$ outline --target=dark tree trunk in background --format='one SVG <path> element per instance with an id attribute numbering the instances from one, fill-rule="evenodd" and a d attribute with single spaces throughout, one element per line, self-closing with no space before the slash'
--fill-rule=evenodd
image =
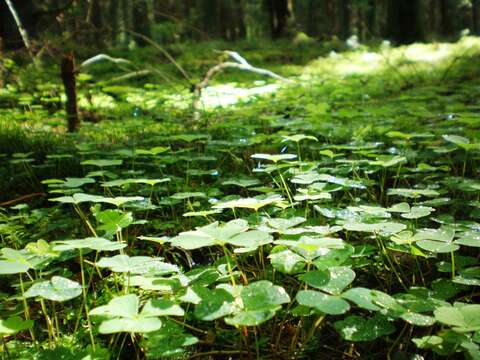
<path id="1" fill-rule="evenodd" d="M 246 34 L 243 5 L 241 0 L 224 0 L 217 2 L 217 12 L 218 16 L 217 23 L 218 28 L 217 32 L 223 39 L 233 41 L 243 38 L 245 38 Z"/>
<path id="2" fill-rule="evenodd" d="M 69 132 L 77 132 L 80 126 L 80 122 L 78 114 L 77 99 L 76 89 L 75 70 L 75 64 L 73 52 L 68 54 L 64 55 L 61 65 L 61 76 L 64 86 L 66 98 L 66 112 Z"/>
<path id="3" fill-rule="evenodd" d="M 454 35 L 453 22 L 452 15 L 450 11 L 450 4 L 449 0 L 438 0 L 440 9 L 440 14 L 441 34 L 442 36 L 447 37 Z"/>
<path id="4" fill-rule="evenodd" d="M 437 4 L 438 0 L 430 0 L 428 6 L 429 29 L 428 29 L 430 33 L 435 33 L 437 30 L 437 19 L 436 15 L 437 11 Z"/>
<path id="5" fill-rule="evenodd" d="M 335 10 L 336 10 L 335 1 L 333 0 L 324 0 L 325 23 L 326 25 L 325 34 L 330 38 L 335 35 L 335 19 L 336 15 Z"/>
<path id="6" fill-rule="evenodd" d="M 235 12 L 234 16 L 236 17 L 236 26 L 237 38 L 241 39 L 245 39 L 247 34 L 247 30 L 245 22 L 245 5 L 243 0 L 235 0 Z"/>
<path id="7" fill-rule="evenodd" d="M 119 14 L 119 4 L 118 0 L 110 0 L 108 7 L 108 16 L 109 32 L 109 36 L 110 44 L 114 46 L 116 45 L 118 36 L 119 28 L 118 18 Z"/>
<path id="8" fill-rule="evenodd" d="M 479 33 L 479 0 L 472 0 L 472 29 L 473 33 L 478 35 Z"/>
<path id="9" fill-rule="evenodd" d="M 100 48 L 103 42 L 104 36 L 102 29 L 103 26 L 102 15 L 100 0 L 90 0 L 88 9 L 87 14 L 87 22 L 91 27 L 91 33 L 87 36 Z"/>
<path id="10" fill-rule="evenodd" d="M 283 37 L 287 35 L 287 30 L 288 18 L 290 17 L 289 0 L 266 0 L 267 9 L 269 14 L 270 22 L 271 35 L 272 39 L 278 39 Z"/>
<path id="11" fill-rule="evenodd" d="M 407 44 L 423 40 L 423 34 L 421 26 L 420 8 L 421 2 L 420 0 L 411 0 L 407 1 L 389 0 L 388 4 L 387 37 L 400 44 Z"/>
<path id="12" fill-rule="evenodd" d="M 199 3 L 201 3 L 200 13 L 202 14 L 202 29 L 212 37 L 216 37 L 220 35 L 219 32 L 219 24 L 218 26 L 219 18 L 218 9 L 219 9 L 218 5 L 217 0 L 203 0 Z M 220 0 L 218 1 L 224 1 Z"/>
<path id="13" fill-rule="evenodd" d="M 118 0 L 121 4 L 121 12 L 119 12 L 119 29 L 120 27 L 119 36 L 119 40 L 124 46 L 129 45 L 130 41 L 132 37 L 128 31 L 128 30 L 132 30 L 133 26 L 133 5 L 131 0 Z"/>
<path id="14" fill-rule="evenodd" d="M 318 26 L 317 21 L 315 17 L 315 12 L 316 8 L 315 4 L 315 0 L 309 0 L 308 5 L 307 14 L 306 27 L 306 31 L 309 36 L 314 36 L 318 35 Z"/>
<path id="15" fill-rule="evenodd" d="M 365 22 L 366 22 L 365 17 L 365 8 L 362 3 L 360 6 L 357 6 L 356 11 L 356 22 L 357 34 L 358 38 L 362 43 L 365 39 L 366 35 L 366 31 Z"/>
<path id="16" fill-rule="evenodd" d="M 189 22 L 193 23 L 196 27 L 198 24 L 197 17 L 193 17 L 192 14 L 196 9 L 195 6 L 195 0 L 184 0 L 183 2 L 182 0 L 182 5 L 180 10 L 181 16 L 182 16 L 186 19 L 190 19 Z M 188 38 L 198 38 L 198 32 L 190 32 L 188 36 Z"/>
<path id="17" fill-rule="evenodd" d="M 319 39 L 330 39 L 334 36 L 344 40 L 356 33 L 361 41 L 374 37 L 390 39 L 397 43 L 405 44 L 420 40 L 445 38 L 452 39 L 463 29 L 468 28 L 475 34 L 480 34 L 480 0 L 7 0 L 12 2 L 33 43 L 34 50 L 42 47 L 42 43 L 59 38 L 58 34 L 85 47 L 93 45 L 100 47 L 130 44 L 133 38 L 140 46 L 145 45 L 145 41 L 127 31 L 132 30 L 162 43 L 169 43 L 191 39 L 205 40 L 222 38 L 228 40 L 236 40 L 248 37 L 259 38 L 267 36 L 276 39 L 291 35 L 295 31 L 302 32 Z M 23 48 L 24 44 L 4 0 L 0 0 L 0 34 L 6 50 Z"/>
<path id="18" fill-rule="evenodd" d="M 223 0 L 218 3 L 218 32 L 221 37 L 225 40 L 235 40 L 236 34 L 234 30 L 235 26 L 234 21 L 231 17 L 232 13 L 231 14 L 230 0 Z"/>
<path id="19" fill-rule="evenodd" d="M 151 18 L 149 15 L 149 11 L 148 7 L 147 0 L 135 0 L 133 8 L 133 30 L 138 33 L 143 35 L 151 39 Z M 141 37 L 136 38 L 136 43 L 140 46 L 146 46 L 148 43 Z"/>
<path id="20" fill-rule="evenodd" d="M 343 40 L 349 38 L 351 32 L 350 23 L 351 18 L 350 5 L 350 0 L 340 0 L 339 3 L 339 11 L 338 13 L 339 17 L 338 16 L 339 22 L 339 38 Z"/>
<path id="21" fill-rule="evenodd" d="M 90 0 L 90 3 L 88 12 L 87 21 L 93 25 L 96 29 L 100 29 L 102 26 L 102 16 L 101 9 L 100 0 Z"/>
<path id="22" fill-rule="evenodd" d="M 375 0 L 368 0 L 368 4 L 367 5 L 368 7 L 366 11 L 366 28 L 368 34 L 367 35 L 369 38 L 378 36 L 377 35 L 376 17 L 377 13 L 377 1 Z"/>

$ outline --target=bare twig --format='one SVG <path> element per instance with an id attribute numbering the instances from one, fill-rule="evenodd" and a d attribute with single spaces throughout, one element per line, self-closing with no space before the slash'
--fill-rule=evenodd
<path id="1" fill-rule="evenodd" d="M 220 350 L 218 351 L 210 351 L 201 353 L 197 353 L 189 356 L 188 359 L 201 358 L 205 358 L 213 356 L 218 356 L 239 355 L 244 354 L 246 355 L 250 353 L 248 351 L 238 350 Z"/>
<path id="2" fill-rule="evenodd" d="M 110 79 L 103 82 L 103 84 L 108 84 L 128 80 L 133 78 L 146 76 L 155 73 L 167 82 L 173 88 L 177 91 L 179 90 L 175 88 L 174 82 L 165 74 L 159 70 L 154 68 L 150 68 L 142 69 L 138 68 L 135 64 L 128 60 L 123 58 L 115 58 L 110 56 L 106 54 L 98 54 L 82 62 L 78 68 L 83 69 L 102 61 L 108 61 L 113 63 L 117 65 L 122 69 L 130 72 L 124 74 Z M 128 65 L 129 69 L 123 65 Z M 132 67 L 135 70 L 130 71 Z"/>
<path id="3" fill-rule="evenodd" d="M 185 22 L 184 19 L 176 17 L 170 14 L 165 13 L 157 10 L 155 10 L 153 14 L 158 15 L 165 18 L 173 21 L 179 24 L 181 23 L 181 25 L 193 30 L 201 35 L 203 40 L 210 40 L 210 37 L 208 33 L 204 31 L 199 28 Z"/>
<path id="4" fill-rule="evenodd" d="M 186 80 L 190 80 L 189 76 L 188 75 L 181 65 L 177 63 L 173 57 L 162 47 L 156 42 L 148 37 L 144 35 L 131 30 L 127 30 L 127 33 L 128 32 L 134 36 L 142 39 L 161 52 L 179 71 Z"/>
<path id="5" fill-rule="evenodd" d="M 132 79 L 134 78 L 146 76 L 151 74 L 152 72 L 151 70 L 145 69 L 144 70 L 140 70 L 131 72 L 115 77 L 103 82 L 104 86 L 106 84 L 110 84 L 115 82 L 119 82 Z"/>
<path id="6" fill-rule="evenodd" d="M 469 48 L 467 48 L 463 53 L 458 56 L 455 56 L 451 62 L 447 67 L 442 75 L 441 80 L 444 81 L 446 80 L 450 72 L 454 67 L 458 61 L 464 59 L 468 56 Z"/>

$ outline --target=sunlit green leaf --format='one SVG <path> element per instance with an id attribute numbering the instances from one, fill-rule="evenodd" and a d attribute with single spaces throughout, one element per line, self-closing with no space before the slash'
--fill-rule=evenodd
<path id="1" fill-rule="evenodd" d="M 338 296 L 334 296 L 325 294 L 320 292 L 309 290 L 302 290 L 297 293 L 296 298 L 299 304 L 309 307 L 312 307 L 317 310 L 324 313 L 332 315 L 337 315 L 342 314 L 348 311 L 350 307 L 349 303 Z"/>
<path id="2" fill-rule="evenodd" d="M 32 328 L 34 322 L 31 320 L 24 320 L 17 316 L 14 316 L 7 319 L 0 319 L 0 336 L 10 335 L 14 335 L 20 331 L 27 330 Z"/>
<path id="3" fill-rule="evenodd" d="M 155 258 L 144 256 L 138 256 L 130 257 L 127 255 L 117 255 L 112 257 L 102 257 L 96 264 L 96 266 L 109 268 L 112 272 L 121 272 L 135 274 L 148 274 L 146 273 L 165 274 L 174 273 L 179 271 L 178 266 L 163 262 L 161 258 Z"/>
<path id="4" fill-rule="evenodd" d="M 343 320 L 335 322 L 335 327 L 340 333 L 345 340 L 357 342 L 366 341 L 372 341 L 382 336 L 389 335 L 395 331 L 395 327 L 388 321 L 386 317 L 379 314 L 377 314 L 370 318 L 366 318 L 356 315 L 351 315 Z"/>
<path id="5" fill-rule="evenodd" d="M 49 300 L 63 302 L 74 298 L 78 296 L 82 293 L 82 288 L 80 284 L 71 280 L 58 276 L 53 276 L 51 280 L 35 283 L 26 291 L 24 295 L 26 298 L 33 297 L 38 297 Z"/>

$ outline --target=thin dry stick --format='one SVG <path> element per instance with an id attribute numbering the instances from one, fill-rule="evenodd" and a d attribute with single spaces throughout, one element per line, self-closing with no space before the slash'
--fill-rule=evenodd
<path id="1" fill-rule="evenodd" d="M 7 206 L 12 205 L 16 203 L 28 200 L 37 197 L 44 196 L 47 194 L 43 193 L 33 193 L 31 194 L 25 195 L 18 198 L 0 203 L 0 206 Z"/>
<path id="2" fill-rule="evenodd" d="M 105 81 L 103 84 L 110 84 L 115 82 L 119 82 L 139 77 L 143 77 L 151 74 L 153 72 L 147 69 L 143 69 L 145 70 L 140 70 L 127 73 L 110 79 Z"/>
<path id="3" fill-rule="evenodd" d="M 229 351 L 225 350 L 221 350 L 219 351 L 210 351 L 201 353 L 197 353 L 192 355 L 188 357 L 188 359 L 201 358 L 206 358 L 210 356 L 226 356 L 231 355 L 250 354 L 246 351 L 240 350 L 233 350 Z"/>
<path id="4" fill-rule="evenodd" d="M 181 65 L 177 63 L 173 57 L 162 47 L 156 42 L 148 37 L 144 35 L 131 30 L 127 30 L 127 32 L 128 32 L 134 36 L 142 39 L 154 47 L 162 53 L 179 71 L 186 80 L 190 80 L 190 78 L 186 72 Z"/>

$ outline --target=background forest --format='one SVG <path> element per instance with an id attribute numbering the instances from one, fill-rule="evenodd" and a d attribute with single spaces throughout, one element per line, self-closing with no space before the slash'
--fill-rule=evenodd
<path id="1" fill-rule="evenodd" d="M 355 34 L 361 43 L 373 39 L 388 39 L 399 44 L 440 39 L 456 39 L 463 30 L 468 29 L 473 34 L 480 32 L 479 15 L 479 2 L 475 0 L 416 0 L 408 1 L 386 0 L 189 0 L 182 1 L 170 0 L 161 1 L 149 0 L 63 0 L 12 0 L 27 30 L 38 42 L 37 46 L 46 45 L 42 41 L 47 40 L 54 44 L 59 43 L 100 49 L 110 46 L 137 44 L 141 46 L 146 44 L 144 40 L 135 36 L 131 31 L 147 36 L 162 44 L 189 41 L 224 39 L 230 41 L 290 37 L 300 33 L 319 40 L 346 39 Z M 19 33 L 5 2 L 0 2 L 0 35 L 4 47 L 9 49 L 23 46 Z"/>
<path id="2" fill-rule="evenodd" d="M 480 30 L 479 0 L 0 0 L 0 358 L 26 360 L 189 360 L 237 360 L 350 359 L 395 360 L 453 359 L 480 360 Z"/>

